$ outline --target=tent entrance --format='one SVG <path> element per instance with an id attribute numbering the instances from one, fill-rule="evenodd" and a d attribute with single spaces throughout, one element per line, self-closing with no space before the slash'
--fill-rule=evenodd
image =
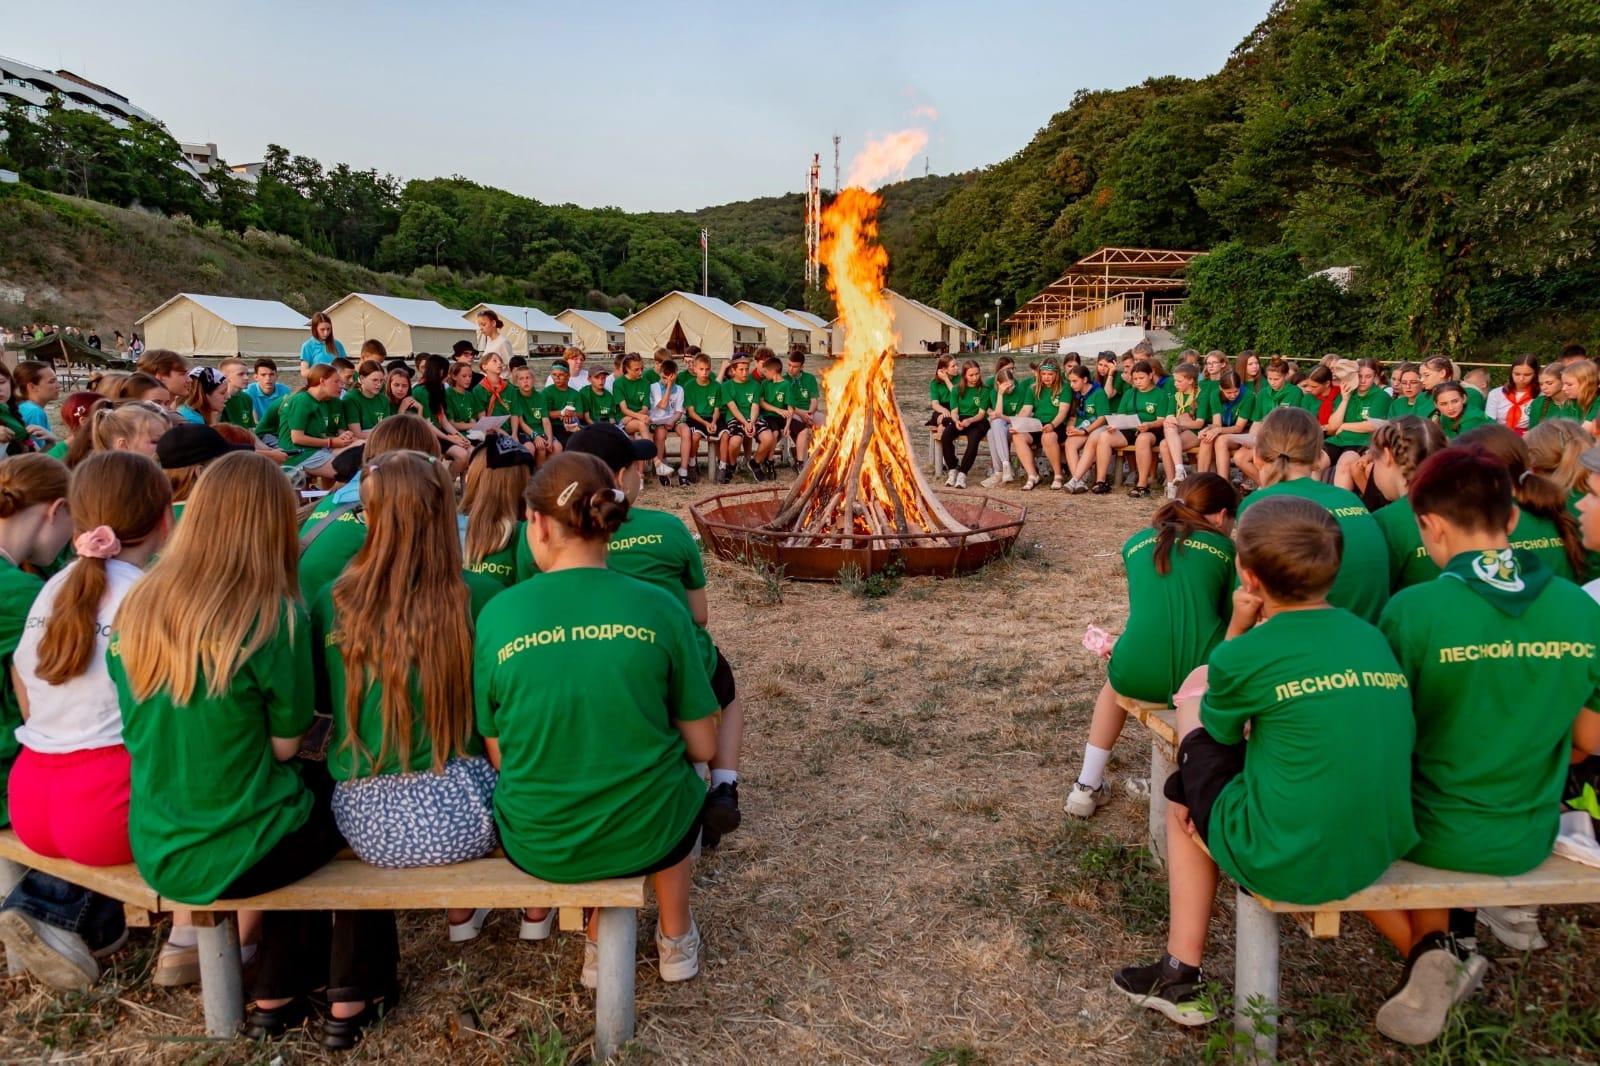
<path id="1" fill-rule="evenodd" d="M 672 332 L 665 346 L 668 351 L 678 355 L 683 355 L 688 351 L 689 343 L 680 322 L 674 321 Z"/>

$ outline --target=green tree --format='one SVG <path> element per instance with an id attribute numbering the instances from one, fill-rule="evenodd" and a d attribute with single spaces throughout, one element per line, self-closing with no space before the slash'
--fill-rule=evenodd
<path id="1" fill-rule="evenodd" d="M 530 282 L 536 296 L 548 306 L 557 309 L 579 306 L 593 283 L 593 276 L 587 263 L 575 253 L 563 250 L 551 253 L 532 273 Z"/>
<path id="2" fill-rule="evenodd" d="M 402 211 L 396 231 L 383 240 L 379 258 L 390 269 L 406 271 L 418 266 L 457 262 L 455 244 L 459 228 L 458 223 L 441 209 L 427 202 L 412 202 Z"/>

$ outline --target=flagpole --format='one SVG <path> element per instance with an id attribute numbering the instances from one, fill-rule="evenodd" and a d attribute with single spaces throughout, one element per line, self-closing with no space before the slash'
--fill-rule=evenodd
<path id="1" fill-rule="evenodd" d="M 703 227 L 700 234 L 702 250 L 702 295 L 709 296 L 709 230 Z"/>

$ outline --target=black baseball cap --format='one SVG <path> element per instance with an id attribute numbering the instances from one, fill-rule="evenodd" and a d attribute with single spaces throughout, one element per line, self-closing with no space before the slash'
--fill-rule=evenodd
<path id="1" fill-rule="evenodd" d="M 452 350 L 452 358 L 458 357 L 464 354 L 470 354 L 475 355 L 480 354 L 470 341 L 461 340 L 454 343 Z"/>
<path id="2" fill-rule="evenodd" d="M 488 469 L 504 469 L 519 466 L 534 467 L 534 457 L 519 443 L 508 435 L 496 433 L 488 436 L 477 450 L 485 452 Z"/>
<path id="3" fill-rule="evenodd" d="M 208 424 L 184 423 L 169 428 L 158 440 L 156 446 L 158 463 L 164 469 L 175 469 L 205 463 L 231 452 L 254 450 L 251 444 L 230 442 Z"/>
<path id="4" fill-rule="evenodd" d="M 633 462 L 652 459 L 658 455 L 654 442 L 629 437 L 619 426 L 611 423 L 597 423 L 586 427 L 571 436 L 567 442 L 565 450 L 594 455 L 602 460 L 615 472 L 621 471 Z"/>

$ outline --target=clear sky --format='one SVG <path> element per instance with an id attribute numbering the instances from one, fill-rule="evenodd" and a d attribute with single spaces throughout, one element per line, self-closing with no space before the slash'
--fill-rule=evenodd
<path id="1" fill-rule="evenodd" d="M 841 134 L 844 169 L 865 139 L 920 122 L 929 128 L 928 165 L 938 174 L 993 164 L 1016 151 L 1081 88 L 1118 88 L 1161 74 L 1200 76 L 1213 72 L 1267 11 L 1268 0 L 1148 0 L 1132 7 L 1083 0 L 886 2 L 833 0 L 778 4 L 594 0 L 563 4 L 346 0 L 255 2 L 155 0 L 0 2 L 0 53 L 49 69 L 64 67 L 118 91 L 163 120 L 179 140 L 214 141 L 230 163 L 252 162 L 270 142 L 330 164 L 341 161 L 410 178 L 457 174 L 544 200 L 640 210 L 685 209 L 801 189 L 812 152 L 823 153 L 823 184 L 831 185 L 833 133 Z"/>

